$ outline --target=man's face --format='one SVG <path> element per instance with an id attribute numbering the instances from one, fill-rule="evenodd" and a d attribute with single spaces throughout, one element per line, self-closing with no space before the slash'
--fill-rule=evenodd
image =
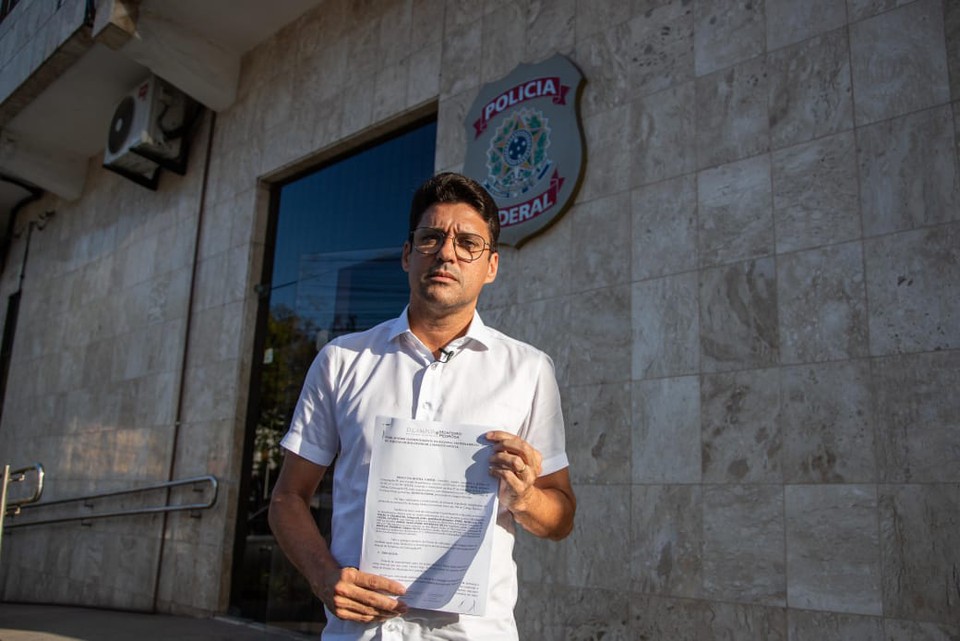
<path id="1" fill-rule="evenodd" d="M 418 226 L 436 228 L 448 234 L 440 250 L 434 255 L 424 255 L 413 250 L 409 241 L 404 245 L 402 257 L 403 269 L 407 272 L 411 291 L 411 306 L 425 310 L 430 310 L 439 315 L 466 307 L 473 308 L 484 285 L 494 281 L 497 273 L 499 254 L 487 250 L 476 260 L 469 262 L 458 259 L 454 247 L 452 235 L 456 233 L 471 233 L 481 235 L 486 242 L 490 243 L 490 232 L 484 220 L 479 213 L 470 206 L 462 203 L 437 203 L 425 211 Z"/>

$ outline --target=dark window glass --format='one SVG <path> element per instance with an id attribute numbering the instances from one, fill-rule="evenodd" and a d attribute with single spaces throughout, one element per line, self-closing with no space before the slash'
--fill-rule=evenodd
<path id="1" fill-rule="evenodd" d="M 12 11 L 14 7 L 18 4 L 19 0 L 3 0 L 0 6 L 0 22 Z M 58 6 L 59 9 L 59 3 Z"/>
<path id="2" fill-rule="evenodd" d="M 2 340 L 0 344 L 0 417 L 2 417 L 7 382 L 9 373 L 11 357 L 19 311 L 21 292 L 17 291 L 9 297 L 4 326 Z"/>

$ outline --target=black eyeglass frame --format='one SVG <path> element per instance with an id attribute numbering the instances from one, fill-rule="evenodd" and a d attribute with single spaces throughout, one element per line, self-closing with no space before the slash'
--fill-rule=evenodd
<path id="1" fill-rule="evenodd" d="M 449 233 L 441 229 L 427 226 L 415 227 L 411 232 L 409 232 L 408 239 L 413 249 L 418 253 L 422 255 L 434 255 L 440 252 L 448 237 L 453 237 L 455 253 L 458 259 L 464 262 L 474 262 L 482 257 L 484 251 L 490 250 L 491 253 L 497 251 L 495 244 L 487 242 L 480 234 L 472 232 Z M 437 244 L 436 248 L 431 251 L 425 251 L 417 247 L 414 239 L 415 233 L 420 230 L 429 230 L 443 236 L 443 242 Z M 461 246 L 457 244 L 457 238 L 461 236 L 470 236 L 479 238 L 482 242 L 483 246 L 478 252 L 476 256 L 469 254 L 469 258 L 464 258 L 460 253 Z M 469 250 L 463 250 L 469 253 Z"/>

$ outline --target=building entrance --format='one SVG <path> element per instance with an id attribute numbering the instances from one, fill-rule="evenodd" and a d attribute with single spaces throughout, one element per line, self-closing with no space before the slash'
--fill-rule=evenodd
<path id="1" fill-rule="evenodd" d="M 432 175 L 436 135 L 436 120 L 419 124 L 323 166 L 305 176 L 276 187 L 273 198 L 265 280 L 271 284 L 261 303 L 248 421 L 245 501 L 240 506 L 235 550 L 232 612 L 239 616 L 298 631 L 318 632 L 324 623 L 322 606 L 276 544 L 267 521 L 269 498 L 283 456 L 279 442 L 286 431 L 308 368 L 323 345 L 339 335 L 369 328 L 400 313 L 408 300 L 407 278 L 400 265 L 401 248 L 406 236 L 410 197 L 418 185 Z M 312 510 L 320 531 L 329 538 L 332 495 L 330 471 L 313 499 Z"/>

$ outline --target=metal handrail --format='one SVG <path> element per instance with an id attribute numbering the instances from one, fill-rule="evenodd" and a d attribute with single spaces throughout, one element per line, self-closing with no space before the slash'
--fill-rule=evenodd
<path id="1" fill-rule="evenodd" d="M 43 490 L 44 470 L 42 464 L 36 463 L 32 465 L 11 471 L 9 465 L 4 465 L 2 469 L 2 479 L 0 479 L 0 550 L 2 550 L 2 534 L 5 529 L 4 522 L 9 510 L 11 516 L 19 514 L 25 505 L 39 501 Z M 36 471 L 37 483 L 33 494 L 29 497 L 8 502 L 8 491 L 10 483 L 26 481 L 27 472 L 32 470 Z"/>
<path id="2" fill-rule="evenodd" d="M 5 529 L 10 530 L 25 527 L 77 521 L 84 521 L 125 516 L 183 511 L 196 511 L 208 509 L 214 506 L 218 497 L 219 483 L 214 475 L 205 475 L 126 490 L 108 492 L 38 503 L 22 505 L 20 511 L 70 503 L 82 502 L 88 507 L 92 507 L 91 500 L 143 493 L 187 485 L 202 483 L 208 483 L 212 489 L 212 494 L 206 502 L 145 507 L 90 514 L 44 519 L 7 525 Z"/>
<path id="3" fill-rule="evenodd" d="M 14 514 L 19 513 L 22 507 L 28 504 L 34 503 L 40 500 L 43 491 L 44 469 L 41 463 L 34 463 L 34 464 L 10 471 L 8 465 L 4 468 L 3 491 L 3 500 L 0 508 L 6 516 L 7 511 L 12 509 Z M 10 483 L 26 481 L 27 473 L 35 470 L 37 478 L 36 486 L 32 495 L 26 498 L 11 501 L 7 499 L 7 489 Z"/>

